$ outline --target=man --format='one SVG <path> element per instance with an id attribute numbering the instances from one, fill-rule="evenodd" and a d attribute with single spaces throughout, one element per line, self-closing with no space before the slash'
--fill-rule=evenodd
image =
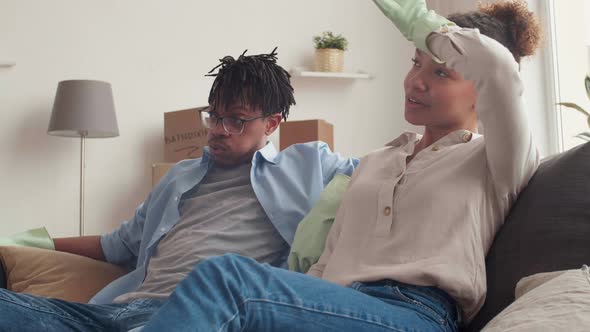
<path id="1" fill-rule="evenodd" d="M 205 258 L 228 253 L 237 253 L 276 266 L 285 266 L 290 246 L 298 223 L 311 208 L 326 184 L 338 173 L 351 174 L 359 160 L 344 159 L 330 151 L 325 143 L 318 142 L 294 145 L 279 153 L 268 140 L 283 119 L 287 119 L 290 106 L 295 104 L 289 74 L 276 63 L 276 49 L 269 54 L 222 58 L 217 75 L 209 96 L 209 108 L 203 113 L 204 123 L 209 127 L 208 144 L 201 159 L 183 160 L 169 170 L 143 203 L 137 209 L 133 217 L 111 233 L 98 237 L 54 239 L 55 249 L 131 267 L 132 271 L 108 285 L 87 304 L 71 303 L 0 290 L 0 328 L 9 330 L 28 331 L 104 330 L 126 331 L 143 325 L 198 262 Z"/>

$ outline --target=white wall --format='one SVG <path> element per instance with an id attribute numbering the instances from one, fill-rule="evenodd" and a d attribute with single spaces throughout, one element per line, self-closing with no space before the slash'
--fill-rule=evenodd
<path id="1" fill-rule="evenodd" d="M 309 65 L 313 51 L 311 37 L 329 29 L 349 37 L 350 49 L 346 54 L 346 70 L 366 70 L 376 76 L 373 80 L 332 81 L 317 79 L 293 79 L 298 106 L 292 111 L 292 119 L 323 118 L 334 124 L 336 150 L 346 155 L 359 156 L 382 145 L 402 131 L 402 78 L 409 67 L 412 48 L 370 1 L 344 0 L 301 1 L 241 0 L 159 1 L 0 0 L 0 60 L 14 60 L 18 64 L 12 69 L 0 69 L 0 154 L 3 160 L 0 166 L 2 189 L 0 193 L 0 236 L 45 224 L 53 236 L 77 236 L 79 163 L 79 140 L 50 136 L 46 132 L 57 82 L 66 79 L 97 79 L 112 82 L 121 137 L 100 140 L 87 140 L 86 199 L 86 229 L 88 234 L 97 234 L 110 230 L 129 216 L 150 190 L 151 163 L 163 160 L 163 112 L 205 104 L 212 79 L 202 76 L 218 63 L 218 59 L 228 54 L 238 56 L 245 48 L 252 54 L 267 52 L 278 45 L 279 63 L 286 68 Z"/>
<path id="2" fill-rule="evenodd" d="M 427 3 L 430 8 L 434 10 L 438 13 L 445 16 L 454 13 L 469 11 L 474 10 L 477 8 L 478 1 L 470 0 L 427 0 Z"/>
<path id="3" fill-rule="evenodd" d="M 66 79 L 97 79 L 112 82 L 121 137 L 87 141 L 86 234 L 97 234 L 111 230 L 129 216 L 150 190 L 151 164 L 163 160 L 163 112 L 205 104 L 212 79 L 202 76 L 227 54 L 238 56 L 246 47 L 250 54 L 267 52 L 278 45 L 279 63 L 286 68 L 309 66 L 312 61 L 312 36 L 328 29 L 344 34 L 349 39 L 350 49 L 346 54 L 346 69 L 350 71 L 363 70 L 374 74 L 374 80 L 329 80 L 293 78 L 297 104 L 290 119 L 323 118 L 335 125 L 335 148 L 341 154 L 359 156 L 380 146 L 408 127 L 402 117 L 403 94 L 402 82 L 414 50 L 370 1 L 346 0 L 321 0 L 280 1 L 274 0 L 127 1 L 107 0 L 101 1 L 59 0 L 50 1 L 0 0 L 0 60 L 16 60 L 17 67 L 0 70 L 0 156 L 0 179 L 3 187 L 0 191 L 0 236 L 45 224 L 53 236 L 77 236 L 79 163 L 79 141 L 75 139 L 47 136 L 46 131 L 57 82 Z M 545 116 L 539 116 L 535 109 L 531 114 L 536 137 L 542 137 L 546 131 Z M 533 84 L 532 94 L 534 100 L 541 95 L 540 86 Z M 525 80 L 536 80 L 537 74 L 525 74 Z M 549 150 L 543 141 L 540 150 Z M 276 144 L 279 137 L 276 133 L 272 139 Z M 465 0 L 454 4 L 472 4 Z"/>

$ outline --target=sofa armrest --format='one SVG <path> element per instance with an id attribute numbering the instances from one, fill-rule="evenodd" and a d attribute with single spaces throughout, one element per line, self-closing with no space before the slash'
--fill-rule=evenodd
<path id="1" fill-rule="evenodd" d="M 46 297 L 56 298 L 68 301 L 85 303 L 101 289 L 113 280 L 127 273 L 127 269 L 104 262 L 77 255 L 51 250 L 28 247 L 0 247 L 0 262 L 4 267 L 6 283 L 6 288 L 14 292 L 25 293 Z"/>

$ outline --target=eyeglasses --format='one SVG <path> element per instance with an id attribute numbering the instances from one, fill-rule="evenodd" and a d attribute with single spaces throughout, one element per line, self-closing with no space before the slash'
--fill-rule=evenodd
<path id="1" fill-rule="evenodd" d="M 217 113 L 205 111 L 201 111 L 201 117 L 204 127 L 211 129 L 216 128 L 220 121 L 222 124 L 224 129 L 227 133 L 239 135 L 243 133 L 245 123 L 259 119 L 267 117 L 267 115 L 246 119 L 243 119 L 235 117 L 220 117 Z"/>

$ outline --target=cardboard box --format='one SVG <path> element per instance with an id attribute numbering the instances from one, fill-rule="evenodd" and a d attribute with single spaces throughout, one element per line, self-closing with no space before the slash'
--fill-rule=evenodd
<path id="1" fill-rule="evenodd" d="M 334 151 L 333 130 L 333 125 L 321 119 L 313 119 L 315 120 L 290 121 L 282 122 L 280 126 L 280 151 L 293 144 L 314 141 L 322 141 L 328 144 L 331 150 Z"/>
<path id="2" fill-rule="evenodd" d="M 200 111 L 203 107 L 196 108 L 164 113 L 165 156 L 165 162 L 170 162 L 174 163 L 184 159 L 189 159 L 201 157 L 203 152 L 202 148 L 207 145 L 207 137 L 208 129 L 203 126 Z"/>
<path id="3" fill-rule="evenodd" d="M 152 187 L 154 187 L 166 173 L 175 163 L 156 163 L 152 164 Z"/>

